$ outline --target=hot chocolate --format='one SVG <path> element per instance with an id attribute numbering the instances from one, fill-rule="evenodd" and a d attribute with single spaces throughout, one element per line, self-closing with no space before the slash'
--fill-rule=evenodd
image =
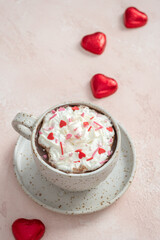
<path id="1" fill-rule="evenodd" d="M 109 161 L 115 149 L 116 145 L 116 133 L 111 121 L 107 116 L 96 111 L 84 105 L 78 106 L 63 106 L 51 111 L 46 114 L 38 128 L 36 136 L 36 144 L 38 152 L 44 160 L 53 167 L 64 172 L 69 173 L 81 173 L 93 171 L 99 168 Z"/>

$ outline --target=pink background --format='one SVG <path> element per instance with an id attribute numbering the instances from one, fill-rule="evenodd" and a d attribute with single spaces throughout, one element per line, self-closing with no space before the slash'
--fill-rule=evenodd
<path id="1" fill-rule="evenodd" d="M 81 0 L 77 1 L 71 0 L 36 0 L 32 1 L 16 0 L 0 0 L 0 146 L 1 154 L 0 177 L 0 239 L 7 240 L 12 240 L 11 225 L 14 220 L 21 217 L 28 218 L 40 218 L 46 226 L 45 240 L 95 239 L 104 240 L 143 240 L 156 240 L 160 239 L 160 134 L 160 15 L 160 0 L 155 0 L 134 0 L 134 6 L 147 13 L 149 18 L 148 24 L 144 28 L 134 29 L 126 29 L 122 22 L 122 15 L 125 9 L 130 6 L 131 2 L 126 0 Z M 14 148 L 18 135 L 11 127 L 11 121 L 17 112 L 22 111 L 38 116 L 51 106 L 69 100 L 84 100 L 98 105 L 105 108 L 113 116 L 126 128 L 132 138 L 136 148 L 138 165 L 135 178 L 130 188 L 121 199 L 108 208 L 94 214 L 77 216 L 67 216 L 54 213 L 47 210 L 34 203 L 22 190 L 15 177 L 13 170 L 12 161 Z M 95 99 L 92 95 L 89 85 L 90 78 L 97 73 L 101 73 L 116 79 L 119 85 L 118 91 L 113 95 L 107 98 Z M 79 42 L 83 36 L 97 31 L 102 31 L 106 33 L 108 42 L 105 52 L 100 56 L 93 55 L 81 49 Z"/>

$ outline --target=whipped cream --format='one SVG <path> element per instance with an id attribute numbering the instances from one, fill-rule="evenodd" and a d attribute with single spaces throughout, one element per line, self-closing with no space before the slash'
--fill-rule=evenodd
<path id="1" fill-rule="evenodd" d="M 102 166 L 108 159 L 112 152 L 111 148 L 114 140 L 115 132 L 111 122 L 107 116 L 101 114 L 90 108 L 86 106 L 69 106 L 65 107 L 61 107 L 46 114 L 39 132 L 38 143 L 47 151 L 48 155 L 48 160 L 51 165 L 56 168 L 65 172 L 80 173 L 94 170 Z"/>

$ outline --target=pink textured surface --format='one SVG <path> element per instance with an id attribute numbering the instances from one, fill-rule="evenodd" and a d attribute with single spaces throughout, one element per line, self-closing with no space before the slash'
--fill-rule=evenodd
<path id="1" fill-rule="evenodd" d="M 159 107 L 160 99 L 160 66 L 160 34 L 159 30 L 160 22 L 160 1 L 156 0 L 150 1 L 134 1 L 134 6 L 147 13 L 149 18 L 148 24 L 143 28 L 127 30 L 123 25 L 122 18 L 123 11 L 133 3 L 126 0 L 117 1 L 107 0 L 83 0 L 79 1 L 69 0 L 60 1 L 56 0 L 37 0 L 33 1 L 15 0 L 0 0 L 0 117 L 0 143 L 1 155 L 0 178 L 0 238 L 4 240 L 14 239 L 11 232 L 11 224 L 15 219 L 20 217 L 41 219 L 46 226 L 46 233 L 43 239 L 48 240 L 92 239 L 129 240 L 153 239 L 158 240 L 160 233 L 160 150 L 159 146 L 160 128 L 160 111 Z M 103 107 L 124 125 L 132 138 L 136 148 L 138 164 L 136 176 L 130 188 L 121 199 L 107 209 L 90 215 L 74 216 L 67 216 L 54 213 L 44 209 L 35 203 L 23 192 L 14 175 L 12 164 L 13 151 L 18 136 L 11 126 L 12 119 L 17 112 L 24 111 L 37 116 L 52 105 L 60 103 L 66 100 L 85 100 Z M 114 78 L 119 82 L 119 89 L 115 94 L 107 98 L 98 100 L 92 97 L 89 85 L 89 81 L 93 75 L 99 72 Z M 102 31 L 106 33 L 108 40 L 105 52 L 100 56 L 93 55 L 80 48 L 79 42 L 83 36 L 97 31 Z"/>

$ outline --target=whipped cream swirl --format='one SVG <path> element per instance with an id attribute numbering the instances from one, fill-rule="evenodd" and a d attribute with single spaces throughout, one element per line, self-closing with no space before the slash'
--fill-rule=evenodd
<path id="1" fill-rule="evenodd" d="M 57 111 L 53 110 L 45 115 L 39 134 L 38 141 L 39 145 L 43 147 L 47 151 L 48 155 L 48 160 L 51 165 L 56 168 L 65 172 L 76 173 L 80 173 L 94 170 L 102 166 L 106 162 L 107 162 L 112 153 L 112 146 L 115 136 L 115 132 L 111 122 L 108 117 L 95 111 L 86 106 L 68 106 L 66 107 L 61 107 L 56 110 Z"/>

